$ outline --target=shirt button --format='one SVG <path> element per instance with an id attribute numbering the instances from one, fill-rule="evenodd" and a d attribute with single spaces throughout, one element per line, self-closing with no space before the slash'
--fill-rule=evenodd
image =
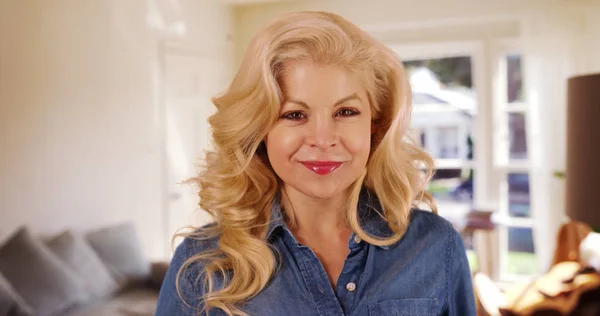
<path id="1" fill-rule="evenodd" d="M 354 237 L 354 241 L 357 245 L 358 244 L 363 240 L 357 235 L 355 235 Z"/>
<path id="2" fill-rule="evenodd" d="M 351 292 L 355 291 L 356 287 L 356 284 L 354 282 L 350 282 L 346 285 L 346 289 L 350 292 Z"/>

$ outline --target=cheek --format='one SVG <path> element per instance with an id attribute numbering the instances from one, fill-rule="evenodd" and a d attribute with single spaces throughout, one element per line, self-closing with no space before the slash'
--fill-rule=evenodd
<path id="1" fill-rule="evenodd" d="M 369 156 L 371 147 L 371 139 L 370 126 L 367 128 L 354 129 L 344 132 L 343 135 L 344 135 L 342 139 L 345 147 L 353 156 L 360 157 L 364 157 L 365 159 Z"/>
<path id="2" fill-rule="evenodd" d="M 297 151 L 301 143 L 301 137 L 292 131 L 275 127 L 267 136 L 265 143 L 269 159 L 272 165 L 280 165 L 286 161 L 288 161 L 293 154 Z"/>

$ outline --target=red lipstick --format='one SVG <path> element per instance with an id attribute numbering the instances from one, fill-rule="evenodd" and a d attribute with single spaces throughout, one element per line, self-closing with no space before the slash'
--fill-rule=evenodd
<path id="1" fill-rule="evenodd" d="M 310 170 L 317 174 L 322 175 L 326 175 L 331 173 L 341 166 L 341 162 L 318 161 L 310 161 L 308 162 L 302 162 L 302 164 Z"/>

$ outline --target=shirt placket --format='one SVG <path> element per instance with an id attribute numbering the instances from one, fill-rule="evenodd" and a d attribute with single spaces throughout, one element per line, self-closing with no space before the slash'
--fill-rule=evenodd
<path id="1" fill-rule="evenodd" d="M 359 288 L 360 284 L 360 279 L 364 266 L 366 252 L 363 241 L 357 236 L 353 234 L 349 241 L 349 246 L 350 252 L 346 259 L 342 270 L 338 278 L 336 289 L 336 295 L 343 310 L 346 315 L 349 315 L 356 300 L 357 296 L 363 290 Z"/>
<path id="2" fill-rule="evenodd" d="M 287 231 L 288 238 L 292 244 L 292 252 L 295 258 L 302 277 L 318 311 L 319 315 L 324 316 L 345 316 L 344 312 L 329 281 L 327 274 L 320 261 L 311 249 L 305 246 L 299 245 L 291 233 Z"/>

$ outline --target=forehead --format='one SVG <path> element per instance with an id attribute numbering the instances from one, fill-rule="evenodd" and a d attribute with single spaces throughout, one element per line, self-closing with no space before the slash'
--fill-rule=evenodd
<path id="1" fill-rule="evenodd" d="M 301 98 L 307 102 L 311 100 L 320 100 L 325 101 L 331 99 L 337 100 L 354 93 L 358 94 L 362 97 L 366 96 L 366 91 L 360 77 L 357 72 L 352 71 L 346 67 L 335 65 L 326 65 L 318 64 L 308 61 L 286 63 L 283 68 L 280 78 L 280 83 L 283 94 L 285 98 Z"/>

